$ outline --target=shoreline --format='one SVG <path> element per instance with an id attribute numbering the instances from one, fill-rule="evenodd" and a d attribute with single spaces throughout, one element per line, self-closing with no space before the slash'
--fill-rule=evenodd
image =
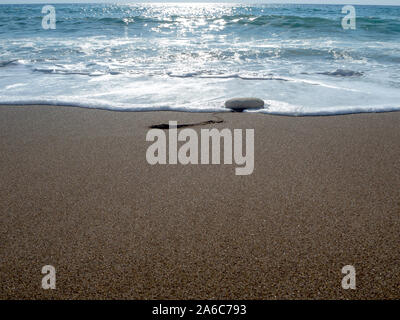
<path id="1" fill-rule="evenodd" d="M 210 120 L 214 113 L 175 112 L 116 112 L 78 107 L 30 106 L 0 106 L 0 170 L 2 178 L 0 185 L 0 298 L 5 299 L 400 299 L 400 269 L 398 244 L 400 240 L 400 112 L 351 114 L 336 116 L 261 116 L 250 113 L 220 113 L 223 123 L 192 127 L 197 132 L 203 128 L 255 129 L 255 167 L 252 175 L 239 177 L 234 174 L 234 165 L 148 165 L 145 155 L 149 143 L 145 139 L 149 126 L 174 120 L 181 124 Z M 57 289 L 45 291 L 40 288 L 43 265 L 54 265 L 57 273 Z M 357 290 L 343 290 L 341 268 L 346 265 L 354 265 L 357 273 Z"/>
<path id="2" fill-rule="evenodd" d="M 400 107 L 394 111 L 392 107 L 387 110 L 379 111 L 364 111 L 354 112 L 332 113 L 327 113 L 321 114 L 316 113 L 300 114 L 292 114 L 273 112 L 270 113 L 253 111 L 248 112 L 244 111 L 245 112 L 232 111 L 221 106 L 221 110 L 215 111 L 211 111 L 207 109 L 203 111 L 197 109 L 189 111 L 190 110 L 178 110 L 170 109 L 152 110 L 150 107 L 149 110 L 140 109 L 136 110 L 128 109 L 111 109 L 111 107 L 88 107 L 76 105 L 60 104 L 38 104 L 34 103 L 30 104 L 23 104 L 17 103 L 13 104 L 5 103 L 4 104 L 0 103 L 0 107 L 48 107 L 71 108 L 76 108 L 94 110 L 116 112 L 131 112 L 135 113 L 158 112 L 162 112 L 204 114 L 227 113 L 237 113 L 256 114 L 268 116 L 287 117 L 291 118 L 324 117 L 331 117 L 351 115 L 374 114 L 389 113 L 393 113 L 400 112 Z"/>

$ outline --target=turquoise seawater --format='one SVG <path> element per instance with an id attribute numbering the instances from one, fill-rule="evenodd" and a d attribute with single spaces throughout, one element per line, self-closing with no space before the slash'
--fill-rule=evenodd
<path id="1" fill-rule="evenodd" d="M 317 115 L 400 110 L 400 6 L 356 6 L 356 30 L 343 30 L 342 19 L 347 15 L 341 11 L 344 6 L 326 5 L 244 5 L 222 4 L 136 4 L 128 5 L 84 4 L 53 4 L 56 11 L 56 30 L 42 29 L 43 5 L 0 5 L 0 104 L 51 104 L 122 110 L 155 110 L 222 111 L 224 100 L 239 96 L 253 96 L 265 99 L 269 108 L 258 112 L 293 115 Z"/>

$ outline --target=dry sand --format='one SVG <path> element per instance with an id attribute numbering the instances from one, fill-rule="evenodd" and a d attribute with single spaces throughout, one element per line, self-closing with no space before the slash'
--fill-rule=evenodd
<path id="1" fill-rule="evenodd" d="M 249 176 L 236 176 L 231 165 L 150 166 L 146 161 L 145 152 L 150 143 L 144 141 L 148 126 L 174 119 L 180 123 L 213 120 L 212 114 L 160 112 L 130 113 L 72 108 L 36 106 L 14 107 L 0 106 L 0 299 L 93 299 L 226 299 L 309 299 L 334 298 L 347 299 L 400 298 L 400 113 L 297 118 L 233 113 L 220 115 L 226 122 L 195 128 L 255 128 L 255 172 Z M 341 268 L 348 264 L 356 266 L 358 289 L 347 291 L 341 288 Z M 57 269 L 57 290 L 41 290 L 41 268 L 49 263 Z"/>

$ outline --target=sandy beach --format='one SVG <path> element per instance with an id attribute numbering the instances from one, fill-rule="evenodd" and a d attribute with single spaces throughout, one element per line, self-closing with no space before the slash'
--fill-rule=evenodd
<path id="1" fill-rule="evenodd" d="M 218 114 L 223 123 L 192 127 L 197 130 L 205 128 L 255 129 L 255 169 L 251 176 L 235 176 L 233 165 L 148 165 L 145 155 L 149 144 L 145 139 L 149 126 L 174 120 L 181 124 L 211 120 L 215 117 L 208 113 L 146 112 L 115 112 L 67 107 L 35 106 L 0 106 L 0 299 L 400 299 L 400 112 L 323 117 L 286 117 L 244 113 Z M 57 273 L 57 290 L 43 290 L 41 286 L 43 265 L 54 265 Z M 343 290 L 341 268 L 346 265 L 354 265 L 357 272 L 357 290 Z"/>

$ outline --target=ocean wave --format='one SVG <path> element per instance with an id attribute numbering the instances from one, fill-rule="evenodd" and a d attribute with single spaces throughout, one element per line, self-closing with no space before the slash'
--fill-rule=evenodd
<path id="1" fill-rule="evenodd" d="M 283 81 L 287 82 L 292 81 L 298 82 L 303 80 L 296 79 L 292 77 L 284 77 L 271 74 L 267 75 L 263 74 L 256 74 L 222 73 L 212 73 L 208 70 L 202 70 L 204 71 L 199 71 L 176 73 L 169 71 L 165 73 L 159 72 L 150 72 L 146 74 L 138 74 L 142 76 L 150 77 L 167 75 L 168 77 L 175 78 L 187 78 L 210 79 L 238 79 L 246 81 Z M 50 68 L 33 68 L 33 71 L 47 74 L 62 75 L 81 75 L 95 77 L 110 75 L 123 75 L 121 74 L 130 75 L 139 75 L 132 70 L 117 71 L 111 70 L 98 70 L 94 71 L 86 70 L 74 70 Z M 324 75 L 338 77 L 359 77 L 364 75 L 364 72 L 350 70 L 338 69 L 333 71 L 311 73 L 303 72 L 299 75 L 310 75 L 314 74 L 319 75 Z M 316 83 L 304 80 L 303 82 L 314 85 L 321 85 L 320 83 Z"/>
<path id="2" fill-rule="evenodd" d="M 362 76 L 365 74 L 362 72 L 354 71 L 350 70 L 338 69 L 336 71 L 330 72 L 321 72 L 316 74 L 318 74 L 331 76 L 342 77 L 357 77 Z"/>
<path id="3" fill-rule="evenodd" d="M 99 76 L 108 75 L 112 75 L 121 74 L 118 72 L 114 72 L 110 71 L 106 72 L 95 71 L 73 70 L 69 70 L 50 68 L 33 68 L 33 71 L 47 74 L 62 75 L 81 75 L 94 77 Z"/>
<path id="4" fill-rule="evenodd" d="M 179 27 L 188 23 L 194 23 L 194 27 L 201 29 L 203 24 L 196 26 L 196 22 L 205 21 L 207 27 L 214 25 L 235 26 L 261 27 L 265 26 L 286 31 L 293 29 L 297 30 L 302 29 L 307 30 L 314 29 L 320 31 L 330 31 L 342 29 L 342 17 L 338 16 L 328 17 L 317 17 L 286 15 L 248 15 L 240 14 L 238 15 L 225 15 L 212 17 L 204 16 L 163 16 L 157 17 L 134 15 L 124 15 L 116 17 L 109 16 L 79 17 L 59 18 L 58 23 L 63 24 L 72 24 L 75 28 L 79 25 L 89 27 L 99 25 L 109 25 L 142 26 L 146 25 L 159 26 L 167 28 Z M 391 18 L 363 17 L 357 17 L 357 29 L 372 32 L 388 32 L 395 33 L 400 32 L 400 20 Z"/>
<path id="5" fill-rule="evenodd" d="M 338 19 L 333 19 L 318 17 L 305 17 L 289 15 L 237 15 L 235 16 L 223 16 L 222 18 L 227 22 L 231 24 L 261 26 L 267 25 L 273 27 L 298 28 L 315 28 L 321 26 L 337 26 Z"/>
<path id="6" fill-rule="evenodd" d="M 208 74 L 207 75 L 208 71 L 204 72 L 199 71 L 197 72 L 192 72 L 186 73 L 176 74 L 169 72 L 166 74 L 170 77 L 181 78 L 192 78 L 194 77 L 202 79 L 230 79 L 253 80 L 267 80 L 286 81 L 290 81 L 290 80 L 286 78 L 278 77 L 272 75 L 268 76 L 259 76 L 255 75 L 253 76 L 249 75 L 231 74 Z"/>
<path id="7" fill-rule="evenodd" d="M 109 103 L 102 101 L 80 99 L 75 101 L 71 99 L 68 100 L 62 99 L 24 99 L 2 100 L 0 105 L 36 106 L 73 107 L 125 112 L 141 112 L 164 111 L 173 111 L 199 113 L 233 112 L 223 107 L 223 102 L 214 104 L 214 106 L 204 107 L 199 104 L 175 105 L 165 105 L 161 104 L 148 106 L 133 106 L 128 104 L 114 103 Z M 396 112 L 400 111 L 400 105 L 388 105 L 344 106 L 340 105 L 322 109 L 312 110 L 300 105 L 290 104 L 282 101 L 270 100 L 265 100 L 265 108 L 254 110 L 244 110 L 245 113 L 254 113 L 283 116 L 299 117 L 318 116 L 328 116 L 369 113 L 375 113 Z"/>
<path id="8" fill-rule="evenodd" d="M 80 70 L 64 68 L 49 67 L 47 68 L 32 68 L 33 72 L 36 72 L 53 75 L 82 75 L 92 77 L 96 77 L 110 75 L 136 75 L 150 77 L 167 75 L 168 77 L 175 78 L 187 78 L 210 79 L 238 79 L 246 81 L 281 81 L 288 82 L 292 81 L 297 82 L 301 81 L 308 84 L 317 85 L 323 85 L 320 83 L 310 82 L 309 80 L 293 79 L 294 74 L 290 77 L 284 77 L 272 74 L 264 74 L 261 72 L 250 74 L 245 72 L 243 73 L 239 73 L 213 72 L 209 70 L 202 70 L 187 72 L 173 72 L 169 71 L 165 72 L 155 72 L 155 71 L 144 73 L 138 73 L 137 70 L 131 70 L 127 69 L 123 70 Z M 297 75 L 323 75 L 337 77 L 362 77 L 365 73 L 361 71 L 348 70 L 342 69 L 338 69 L 334 71 L 316 72 L 314 73 L 302 72 Z"/>
<path id="9" fill-rule="evenodd" d="M 0 61 L 0 67 L 5 67 L 15 65 L 17 65 L 19 60 L 17 59 L 12 60 Z"/>

